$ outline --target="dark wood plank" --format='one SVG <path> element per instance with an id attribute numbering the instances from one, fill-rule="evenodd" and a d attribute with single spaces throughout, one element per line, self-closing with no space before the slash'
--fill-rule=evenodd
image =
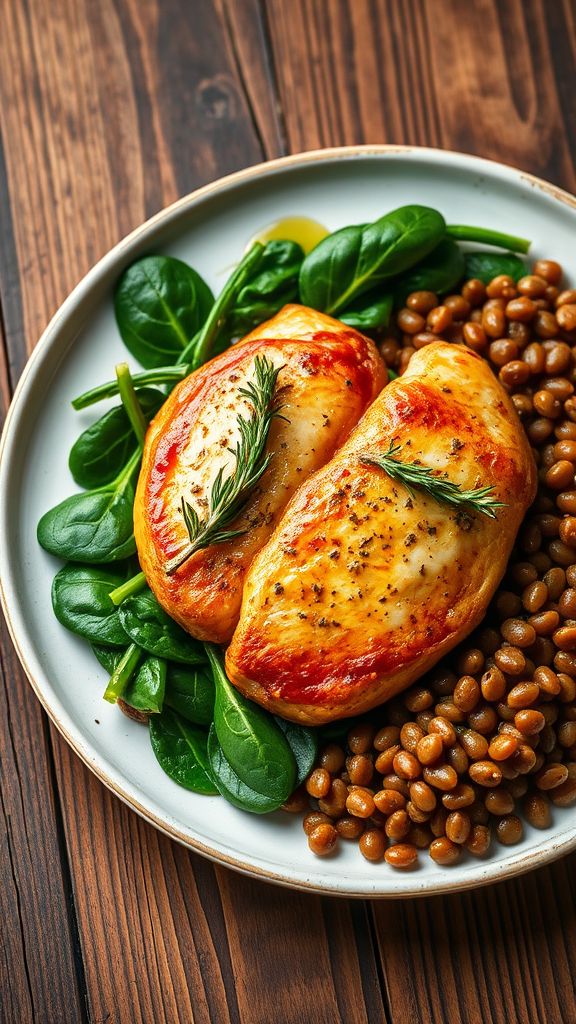
<path id="1" fill-rule="evenodd" d="M 133 0 L 74 3 L 64 0 L 46 6 L 41 0 L 26 0 L 21 4 L 7 4 L 3 19 L 3 64 L 0 74 L 0 124 L 6 144 L 6 177 L 14 231 L 15 252 L 22 279 L 23 311 L 18 335 L 13 304 L 5 311 L 9 345 L 33 347 L 46 322 L 79 278 L 120 238 L 153 212 L 206 181 L 261 159 L 262 153 L 241 86 L 236 78 L 229 37 L 208 0 L 194 4 L 194 9 L 178 0 L 140 5 Z"/>
<path id="2" fill-rule="evenodd" d="M 33 1024 L 38 1021 L 78 1024 L 86 1019 L 82 973 L 75 961 L 76 933 L 68 870 L 60 845 L 57 808 L 54 801 L 50 746 L 45 731 L 43 715 L 19 665 L 2 622 L 0 629 L 0 941 L 0 1018 L 8 1024 Z"/>
<path id="3" fill-rule="evenodd" d="M 288 894 L 283 890 L 248 879 L 240 885 L 228 870 L 217 869 L 223 906 L 236 972 L 238 1002 L 242 1021 L 252 1024 L 268 1024 L 271 1018 L 271 978 L 273 982 L 273 1015 L 284 1024 L 299 1024 L 303 1020 L 321 1024 L 385 1024 L 386 1018 L 372 946 L 356 939 L 356 930 L 365 937 L 369 932 L 366 905 L 296 893 Z"/>
<path id="4" fill-rule="evenodd" d="M 55 745 L 56 764 L 63 793 L 63 812 L 81 925 L 81 937 L 92 1019 L 129 1024 L 152 1021 L 173 1024 L 237 1023 L 239 1018 L 235 1008 L 234 980 L 213 868 L 145 824 L 110 793 L 83 767 L 59 737 Z"/>
<path id="5" fill-rule="evenodd" d="M 382 959 L 385 967 L 391 1003 L 399 1015 L 411 1006 L 412 1018 L 426 1024 L 476 1024 L 480 1019 L 488 1024 L 562 1024 L 572 1019 L 575 1002 L 574 975 L 576 956 L 576 933 L 574 869 L 576 859 L 573 855 L 553 867 L 542 869 L 524 878 L 461 896 L 438 897 L 420 902 L 380 904 L 374 908 Z"/>
<path id="6" fill-rule="evenodd" d="M 573 5 L 567 0 L 548 5 L 544 0 L 513 0 L 506 4 L 490 0 L 464 6 L 457 0 L 356 0 L 266 0 L 288 142 L 292 151 L 331 145 L 377 142 L 437 146 L 470 152 L 518 165 L 573 190 L 576 164 L 576 127 L 571 109 L 576 61 L 576 36 Z M 303 26 L 296 41 L 293 25 Z"/>
<path id="7" fill-rule="evenodd" d="M 82 968 L 75 960 L 77 938 L 75 917 L 57 800 L 54 796 L 52 753 L 45 725 L 45 718 L 21 668 L 9 638 L 4 619 L 0 614 L 0 1017 L 6 1023 L 31 1024 L 39 1020 L 76 1024 L 86 1019 Z M 4 421 L 11 393 L 10 369 L 2 308 L 0 304 L 0 425 Z M 0 208 L 6 216 L 3 222 L 4 253 L 10 250 L 10 219 L 3 200 L 0 178 Z M 7 306 L 17 306 L 14 292 L 8 297 Z M 0 278 L 9 288 L 15 275 Z"/>
<path id="8" fill-rule="evenodd" d="M 260 143 L 263 155 L 267 160 L 288 153 L 283 114 L 279 100 L 276 73 L 269 54 L 269 28 L 265 6 L 258 0 L 216 0 L 216 5 L 227 25 L 228 34 L 238 76 L 246 95 L 253 121 Z"/>

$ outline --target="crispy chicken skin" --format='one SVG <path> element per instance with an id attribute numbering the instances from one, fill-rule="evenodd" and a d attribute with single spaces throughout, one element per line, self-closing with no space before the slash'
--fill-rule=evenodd
<path id="1" fill-rule="evenodd" d="M 284 508 L 302 481 L 329 460 L 386 382 L 386 372 L 373 342 L 337 321 L 309 309 L 296 305 L 286 307 L 275 317 L 178 384 L 157 415 L 147 433 L 135 504 L 135 534 L 140 562 L 148 582 L 163 608 L 195 637 L 220 643 L 228 643 L 238 620 L 245 574 L 254 556 L 270 536 Z M 254 377 L 255 357 L 264 354 L 277 366 L 282 366 L 276 389 L 284 418 L 272 421 L 267 450 L 274 454 L 244 513 L 228 528 L 250 527 L 242 537 L 198 551 L 170 577 L 165 570 L 166 563 L 185 548 L 188 537 L 181 509 L 182 495 L 192 504 L 203 520 L 212 483 L 221 465 L 232 471 L 235 461 L 228 449 L 237 445 L 237 413 L 249 414 L 250 407 L 238 390 Z"/>
<path id="2" fill-rule="evenodd" d="M 284 718 L 314 725 L 367 711 L 410 685 L 477 626 L 503 574 L 523 515 L 535 496 L 536 474 L 531 452 L 511 402 L 485 362 L 464 347 L 434 342 L 413 356 L 406 373 L 385 388 L 333 459 L 302 485 L 286 509 L 272 537 L 257 555 L 246 578 L 240 621 L 227 652 L 227 669 L 232 682 L 245 694 Z M 420 490 L 412 496 L 381 469 L 363 464 L 360 457 L 387 453 L 390 441 L 403 445 L 399 458 L 431 466 L 465 489 L 493 485 L 495 497 L 506 504 L 494 519 L 440 504 Z"/>

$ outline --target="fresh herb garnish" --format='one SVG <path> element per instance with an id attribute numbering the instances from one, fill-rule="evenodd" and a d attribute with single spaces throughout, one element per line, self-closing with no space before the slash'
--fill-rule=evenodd
<path id="1" fill-rule="evenodd" d="M 277 367 L 265 356 L 257 356 L 254 363 L 255 379 L 239 390 L 239 394 L 250 402 L 253 410 L 248 418 L 239 413 L 237 420 L 240 437 L 235 449 L 229 449 L 237 461 L 234 470 L 228 477 L 224 475 L 224 467 L 220 468 L 211 488 L 207 518 L 201 520 L 193 506 L 182 496 L 181 507 L 189 538 L 189 542 L 182 552 L 169 561 L 166 567 L 166 574 L 171 575 L 197 551 L 214 544 L 225 542 L 246 532 L 246 528 L 230 530 L 225 528 L 243 511 L 253 489 L 266 470 L 273 455 L 265 452 L 270 427 L 274 418 L 280 415 L 281 406 L 274 401 L 278 375 L 283 367 Z"/>
<path id="2" fill-rule="evenodd" d="M 390 442 L 388 451 L 378 458 L 362 457 L 361 462 L 383 469 L 390 477 L 403 483 L 410 495 L 414 497 L 413 488 L 423 490 L 439 503 L 455 506 L 464 506 L 481 513 L 492 519 L 496 518 L 496 509 L 504 507 L 504 503 L 498 501 L 492 496 L 493 486 L 487 486 L 467 491 L 444 477 L 436 475 L 433 469 L 414 462 L 400 461 L 396 456 L 402 451 L 402 446 Z"/>

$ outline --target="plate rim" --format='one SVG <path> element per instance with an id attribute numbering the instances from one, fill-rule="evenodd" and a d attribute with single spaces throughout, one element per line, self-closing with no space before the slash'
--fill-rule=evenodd
<path id="1" fill-rule="evenodd" d="M 8 478 L 7 459 L 13 434 L 17 433 L 21 404 L 37 367 L 57 340 L 61 326 L 66 323 L 97 282 L 148 235 L 177 221 L 209 198 L 232 190 L 259 177 L 269 177 L 288 169 L 301 169 L 318 162 L 331 163 L 341 159 L 408 156 L 417 161 L 429 161 L 481 172 L 485 168 L 505 181 L 537 187 L 552 199 L 576 209 L 576 197 L 548 181 L 505 163 L 457 151 L 406 145 L 372 144 L 316 149 L 261 162 L 216 179 L 185 195 L 153 215 L 121 239 L 94 264 L 76 285 L 50 320 L 28 358 L 14 392 L 0 440 L 0 514 L 4 521 L 8 508 L 6 497 Z M 576 848 L 576 826 L 567 829 L 533 850 L 510 855 L 503 865 L 501 861 L 479 862 L 469 877 L 452 882 L 448 873 L 445 882 L 425 882 L 407 887 L 401 884 L 392 891 L 326 885 L 274 871 L 231 855 L 184 833 L 141 803 L 131 791 L 134 787 L 128 779 L 117 780 L 121 773 L 82 736 L 82 743 L 70 732 L 45 694 L 28 663 L 25 646 L 31 642 L 24 628 L 22 643 L 11 610 L 7 585 L 0 574 L 0 602 L 14 648 L 34 693 L 51 721 L 75 753 L 100 781 L 129 807 L 164 834 L 218 864 L 222 864 L 250 877 L 274 883 L 294 890 L 347 898 L 376 899 L 416 898 L 464 891 L 512 878 L 556 860 Z M 0 530 L 0 564 L 11 564 L 6 543 L 7 530 Z"/>

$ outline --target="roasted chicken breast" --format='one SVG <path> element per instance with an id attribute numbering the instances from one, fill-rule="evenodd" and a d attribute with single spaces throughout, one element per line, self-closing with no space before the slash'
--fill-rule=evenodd
<path id="1" fill-rule="evenodd" d="M 148 582 L 163 608 L 194 636 L 219 643 L 228 643 L 238 620 L 245 574 L 256 552 L 266 543 L 289 499 L 303 480 L 329 460 L 386 382 L 386 372 L 373 342 L 337 321 L 312 310 L 289 305 L 272 319 L 191 375 L 176 387 L 148 429 L 135 502 L 135 534 L 140 562 Z M 172 575 L 166 574 L 167 563 L 186 547 L 188 536 L 181 508 L 182 496 L 192 505 L 201 520 L 205 517 L 211 487 L 221 466 L 228 475 L 235 467 L 234 449 L 239 436 L 237 417 L 250 415 L 250 403 L 238 393 L 254 376 L 255 359 L 259 354 L 281 368 L 276 391 L 282 406 L 282 417 L 272 422 L 267 449 L 274 456 L 243 512 L 228 528 L 247 530 L 242 536 L 196 552 Z"/>
<path id="2" fill-rule="evenodd" d="M 257 555 L 246 578 L 240 621 L 227 652 L 227 670 L 232 681 L 244 694 L 285 718 L 314 725 L 369 710 L 408 686 L 478 625 L 506 567 L 519 525 L 535 494 L 536 474 L 531 452 L 511 402 L 486 362 L 465 347 L 435 342 L 414 355 L 405 374 L 385 388 L 333 459 L 304 483 L 288 505 L 272 537 Z M 391 441 L 401 446 L 401 460 L 422 463 L 466 490 L 492 485 L 494 498 L 506 504 L 491 517 L 442 504 L 421 490 L 410 492 L 382 469 L 362 462 L 363 457 L 377 458 L 387 452 Z"/>

